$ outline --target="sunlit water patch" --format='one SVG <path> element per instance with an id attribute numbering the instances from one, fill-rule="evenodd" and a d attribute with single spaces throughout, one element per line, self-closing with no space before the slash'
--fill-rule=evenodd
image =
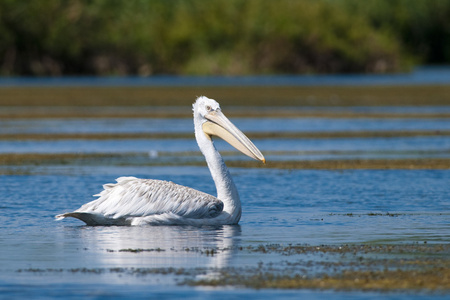
<path id="1" fill-rule="evenodd" d="M 315 132 L 358 131 L 417 130 L 450 130 L 450 121 L 446 118 L 423 119 L 403 118 L 395 119 L 359 118 L 247 118 L 232 118 L 233 123 L 244 132 Z M 26 133 L 44 133 L 48 134 L 63 133 L 146 133 L 164 132 L 171 133 L 175 132 L 188 133 L 193 132 L 193 124 L 191 119 L 126 118 L 88 119 L 72 119 L 6 119 L 0 120 L 0 125 L 3 134 Z"/>
<path id="2" fill-rule="evenodd" d="M 257 147 L 263 152 L 281 152 L 273 156 L 273 160 L 293 159 L 293 152 L 298 152 L 294 155 L 296 159 L 341 158 L 345 155 L 349 158 L 367 157 L 374 158 L 380 158 L 399 157 L 406 153 L 410 157 L 448 157 L 450 148 L 450 136 L 438 136 L 436 137 L 406 137 L 384 138 L 341 138 L 319 139 L 256 139 L 254 141 Z M 46 140 L 40 141 L 0 140 L 0 153 L 125 153 L 147 153 L 150 161 L 158 158 L 158 153 L 168 153 L 199 152 L 195 139 L 131 139 L 109 140 Z M 233 147 L 221 140 L 215 140 L 217 147 L 220 151 L 236 151 Z M 266 159 L 271 159 L 270 153 Z M 282 155 L 283 151 L 287 154 Z M 240 156 L 236 158 L 244 158 Z"/>

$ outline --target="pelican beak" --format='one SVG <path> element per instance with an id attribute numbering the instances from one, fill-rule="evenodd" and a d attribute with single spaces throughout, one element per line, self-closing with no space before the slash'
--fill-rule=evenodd
<path id="1" fill-rule="evenodd" d="M 212 111 L 205 116 L 207 120 L 202 126 L 203 131 L 209 138 L 212 136 L 217 136 L 221 138 L 240 151 L 244 154 L 254 159 L 259 160 L 265 163 L 265 158 L 256 146 L 234 125 L 230 122 L 220 110 L 215 110 L 217 111 Z"/>

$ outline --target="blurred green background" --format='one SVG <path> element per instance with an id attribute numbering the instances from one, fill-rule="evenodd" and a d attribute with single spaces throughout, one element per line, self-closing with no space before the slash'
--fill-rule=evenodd
<path id="1" fill-rule="evenodd" d="M 155 74 L 210 75 L 348 73 L 382 73 L 407 71 L 417 65 L 450 64 L 450 1 L 446 0 L 276 0 L 122 0 L 0 0 L 0 76 L 127 75 L 149 76 Z"/>

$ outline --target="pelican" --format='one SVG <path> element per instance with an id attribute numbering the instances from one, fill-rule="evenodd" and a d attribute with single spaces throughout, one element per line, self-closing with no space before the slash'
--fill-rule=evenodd
<path id="1" fill-rule="evenodd" d="M 119 177 L 116 184 L 104 184 L 103 191 L 94 196 L 99 198 L 82 206 L 78 210 L 58 215 L 54 218 L 59 220 L 68 217 L 76 218 L 91 226 L 102 225 L 191 225 L 195 226 L 210 225 L 225 225 L 238 224 L 241 216 L 241 204 L 238 192 L 231 176 L 221 156 L 215 147 L 212 137 L 219 136 L 247 156 L 265 163 L 265 158 L 255 145 L 234 125 L 225 117 L 217 101 L 202 96 L 197 98 L 193 106 L 193 117 L 196 140 L 201 151 L 205 158 L 217 190 L 217 197 L 198 191 L 194 189 L 166 181 L 147 179 L 140 179 L 133 177 Z"/>

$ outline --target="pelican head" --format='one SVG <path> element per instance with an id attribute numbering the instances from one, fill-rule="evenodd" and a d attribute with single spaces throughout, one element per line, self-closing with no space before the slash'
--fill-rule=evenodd
<path id="1" fill-rule="evenodd" d="M 193 105 L 194 119 L 201 123 L 201 128 L 210 141 L 212 136 L 218 136 L 240 151 L 244 154 L 254 159 L 259 160 L 265 163 L 265 158 L 256 146 L 234 125 L 227 118 L 221 111 L 220 106 L 218 102 L 201 95 Z"/>

